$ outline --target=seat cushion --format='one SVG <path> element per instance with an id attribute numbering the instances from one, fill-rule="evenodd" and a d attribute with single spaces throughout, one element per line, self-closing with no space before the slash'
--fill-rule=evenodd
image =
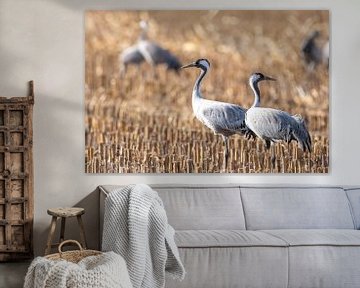
<path id="1" fill-rule="evenodd" d="M 179 248 L 180 256 L 187 272 L 184 280 L 180 282 L 168 279 L 166 283 L 166 288 L 187 288 L 191 287 L 202 288 L 237 287 L 261 288 L 265 287 L 270 288 L 286 288 L 288 281 L 288 246 L 285 241 L 260 231 L 228 230 L 186 230 L 182 231 L 176 231 L 175 240 Z"/>
<path id="2" fill-rule="evenodd" d="M 219 247 L 238 247 L 275 246 L 286 247 L 289 245 L 284 241 L 267 233 L 256 231 L 230 230 L 184 230 L 182 231 L 176 231 L 175 238 L 176 244 L 180 247 L 184 248 L 186 247 L 190 248 Z"/>
<path id="3" fill-rule="evenodd" d="M 285 242 L 290 246 L 323 246 L 327 245 L 336 246 L 360 246 L 360 231 L 356 230 L 340 229 L 301 229 L 297 230 L 262 230 L 262 232 L 266 233 L 280 239 Z"/>
<path id="4" fill-rule="evenodd" d="M 352 288 L 360 288 L 360 246 L 336 246 L 324 245 L 322 246 L 293 246 L 289 247 L 289 283 L 288 288 L 337 288 L 341 287 Z"/>
<path id="5" fill-rule="evenodd" d="M 243 287 L 254 288 L 287 288 L 288 280 L 288 247 L 200 247 L 196 248 L 179 248 L 180 256 L 186 271 L 185 279 L 182 281 L 173 280 L 170 276 L 166 281 L 166 288 L 226 288 L 230 287 L 237 288 Z"/>
<path id="6" fill-rule="evenodd" d="M 289 288 L 302 288 L 306 287 L 329 288 L 349 287 L 354 288 L 358 288 L 360 281 L 360 231 L 343 229 L 331 230 L 322 229 L 324 230 L 272 230 L 262 231 L 289 243 Z"/>
<path id="7" fill-rule="evenodd" d="M 349 201 L 345 192 L 342 188 L 330 187 L 303 187 L 299 188 L 285 187 L 241 187 L 241 195 L 244 209 L 246 224 L 248 230 L 287 229 L 354 229 L 355 227 L 350 206 Z"/>

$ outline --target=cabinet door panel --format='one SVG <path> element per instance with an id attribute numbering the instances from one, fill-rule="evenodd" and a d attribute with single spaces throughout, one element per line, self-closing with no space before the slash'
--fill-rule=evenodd
<path id="1" fill-rule="evenodd" d="M 0 97 L 0 261 L 18 260 L 32 257 L 33 194 L 32 131 L 32 116 L 33 96 L 27 97 L 17 97 L 10 98 Z"/>

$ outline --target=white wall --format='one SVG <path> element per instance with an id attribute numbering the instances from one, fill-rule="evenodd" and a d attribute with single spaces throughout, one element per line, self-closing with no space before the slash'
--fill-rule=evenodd
<path id="1" fill-rule="evenodd" d="M 356 185 L 360 184 L 360 134 L 360 94 L 358 90 L 360 78 L 360 0 L 326 1 L 282 1 L 268 0 L 264 1 L 216 0 L 199 1 L 171 1 L 167 0 L 147 1 L 128 1 L 19 0 L 0 0 L 0 96 L 19 96 L 26 95 L 26 81 L 34 79 L 36 91 L 34 121 L 35 197 L 35 245 L 36 253 L 42 253 L 50 219 L 46 212 L 47 207 L 82 205 L 88 210 L 85 219 L 87 236 L 92 247 L 96 246 L 97 239 L 96 194 L 92 193 L 99 184 L 158 183 L 286 183 L 297 184 Z M 84 173 L 84 46 L 84 9 L 120 9 L 123 8 L 153 9 L 170 9 L 203 8 L 210 9 L 330 9 L 332 42 L 331 105 L 331 172 L 327 175 L 259 175 L 109 175 L 88 175 Z"/>

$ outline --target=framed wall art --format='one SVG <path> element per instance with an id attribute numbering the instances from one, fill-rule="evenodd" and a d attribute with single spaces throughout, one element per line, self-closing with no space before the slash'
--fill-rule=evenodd
<path id="1" fill-rule="evenodd" d="M 230 11 L 89 11 L 85 13 L 85 138 L 85 173 L 329 173 L 329 11 L 323 10 L 256 10 L 234 10 Z"/>

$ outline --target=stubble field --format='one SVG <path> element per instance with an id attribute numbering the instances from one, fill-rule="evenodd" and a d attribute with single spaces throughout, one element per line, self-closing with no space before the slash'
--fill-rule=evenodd
<path id="1" fill-rule="evenodd" d="M 102 11 L 86 13 L 85 64 L 85 169 L 87 173 L 203 173 L 222 172 L 224 147 L 221 136 L 215 135 L 195 118 L 191 106 L 192 88 L 199 72 L 195 69 L 184 70 L 177 74 L 161 66 L 156 67 L 156 76 L 149 65 L 145 63 L 140 68 L 130 67 L 124 77 L 119 74 L 118 53 L 136 42 L 140 33 L 139 20 L 149 20 L 149 37 L 176 55 L 184 65 L 199 58 L 207 58 L 211 63 L 211 69 L 203 83 L 202 93 L 205 98 L 234 103 L 246 108 L 250 107 L 253 101 L 253 95 L 247 80 L 252 72 L 260 72 L 276 78 L 277 82 L 264 82 L 259 85 L 262 93 L 261 105 L 287 111 L 291 114 L 300 114 L 305 118 L 312 140 L 312 153 L 303 153 L 296 144 L 276 143 L 276 166 L 271 168 L 270 154 L 260 139 L 247 140 L 240 136 L 231 136 L 229 144 L 230 152 L 227 173 L 327 173 L 329 169 L 329 72 L 323 64 L 312 71 L 306 68 L 300 54 L 301 43 L 308 33 L 316 29 L 321 32 L 320 43 L 328 38 L 328 13 L 320 11 L 194 11 L 168 11 L 136 12 Z"/>

